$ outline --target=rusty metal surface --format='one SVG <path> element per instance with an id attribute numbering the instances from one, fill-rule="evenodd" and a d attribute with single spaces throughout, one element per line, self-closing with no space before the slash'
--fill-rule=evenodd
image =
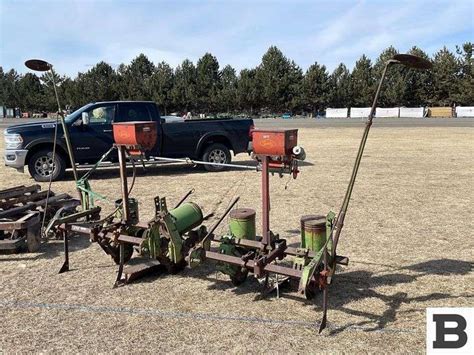
<path id="1" fill-rule="evenodd" d="M 3 253 L 15 253 L 23 247 L 26 240 L 26 235 L 22 237 L 15 239 L 8 239 L 0 240 L 0 252 Z"/>
<path id="2" fill-rule="evenodd" d="M 41 192 L 36 192 L 32 193 L 29 195 L 25 195 L 9 199 L 5 201 L 1 201 L 0 204 L 0 209 L 6 210 L 7 209 L 13 208 L 15 205 L 20 204 L 25 204 L 25 203 L 37 201 L 43 199 L 47 197 L 47 191 L 39 191 Z M 55 195 L 53 194 L 55 193 L 51 192 L 51 196 Z"/>
<path id="3" fill-rule="evenodd" d="M 114 141 L 117 146 L 124 146 L 136 148 L 139 150 L 143 151 L 152 149 L 156 144 L 158 133 L 157 123 L 148 121 L 134 121 L 132 122 L 123 122 L 113 123 L 113 133 Z"/>
<path id="4" fill-rule="evenodd" d="M 37 59 L 30 59 L 32 60 L 28 60 L 25 62 L 25 66 L 32 70 L 42 72 L 50 70 L 52 67 L 52 65 L 47 62 L 43 60 Z"/>
<path id="5" fill-rule="evenodd" d="M 160 269 L 165 267 L 157 260 L 147 259 L 145 260 L 141 260 L 139 264 L 126 266 L 123 271 L 123 273 L 125 276 L 125 283 L 130 283 L 137 279 L 141 278 L 148 275 L 153 274 L 160 270 Z"/>
<path id="6" fill-rule="evenodd" d="M 300 220 L 302 226 L 304 222 L 312 220 L 316 220 L 323 219 L 325 220 L 326 217 L 322 215 L 316 215 L 312 214 L 310 215 L 303 215 L 300 219 Z"/>
<path id="7" fill-rule="evenodd" d="M 253 152 L 258 155 L 267 156 L 287 156 L 291 155 L 293 147 L 297 145 L 297 137 L 298 129 L 274 129 L 270 130 L 256 129 L 251 132 L 252 134 Z"/>
<path id="8" fill-rule="evenodd" d="M 269 217 L 270 206 L 269 185 L 269 156 L 263 156 L 262 159 L 262 194 L 262 244 L 265 246 L 270 244 L 270 231 L 269 222 L 270 224 Z"/>
<path id="9" fill-rule="evenodd" d="M 235 209 L 230 212 L 230 216 L 231 218 L 242 219 L 246 219 L 250 217 L 254 217 L 256 215 L 256 211 L 252 209 L 248 208 L 237 208 L 239 209 Z"/>
<path id="10" fill-rule="evenodd" d="M 78 200 L 72 199 L 70 195 L 66 194 L 55 195 L 51 190 L 48 198 L 48 191 L 41 191 L 41 186 L 37 184 L 28 186 L 21 185 L 6 189 L 0 191 L 0 228 L 2 240 L 0 250 L 10 250 L 16 252 L 25 249 L 30 252 L 36 251 L 40 247 L 42 233 L 41 226 L 41 219 L 50 220 L 51 216 L 56 214 L 61 207 L 68 208 L 74 208 L 80 203 Z"/>
<path id="11" fill-rule="evenodd" d="M 317 255 L 315 252 L 307 249 L 302 250 L 298 248 L 287 246 L 284 252 L 285 255 L 298 256 L 303 253 L 309 258 L 313 258 Z M 258 249 L 262 248 L 261 242 L 256 240 L 240 239 L 236 239 L 235 242 L 236 245 L 254 249 Z M 342 265 L 348 265 L 349 261 L 348 257 L 336 255 L 336 263 Z M 220 237 L 214 236 L 213 241 L 218 242 L 220 241 Z"/>
<path id="12" fill-rule="evenodd" d="M 393 58 L 401 64 L 405 65 L 405 66 L 417 69 L 424 69 L 424 70 L 432 68 L 432 64 L 430 61 L 420 57 L 408 54 L 396 54 Z"/>
<path id="13" fill-rule="evenodd" d="M 136 237 L 125 235 L 119 235 L 117 239 L 118 241 L 130 244 L 136 245 L 140 245 L 143 243 L 144 239 Z M 110 234 L 108 234 L 104 236 L 109 239 L 113 239 L 114 237 Z"/>
<path id="14" fill-rule="evenodd" d="M 29 228 L 35 224 L 39 224 L 40 222 L 40 216 L 39 212 L 31 212 L 15 220 L 4 221 L 0 221 L 0 230 L 6 231 L 7 230 L 16 230 Z"/>
<path id="15" fill-rule="evenodd" d="M 14 216 L 23 212 L 36 209 L 38 207 L 45 207 L 47 199 L 43 199 L 41 200 L 28 202 L 26 205 L 12 208 L 4 211 L 0 211 L 0 218 L 4 218 Z M 48 207 L 56 206 L 69 203 L 74 203 L 69 194 L 58 194 L 60 195 L 53 196 L 48 199 Z"/>
<path id="16" fill-rule="evenodd" d="M 325 218 L 326 217 L 322 215 L 318 215 L 312 214 L 310 215 L 305 215 L 301 216 L 300 221 L 302 223 L 307 220 L 323 218 Z"/>
<path id="17" fill-rule="evenodd" d="M 239 266 L 244 267 L 253 272 L 256 265 L 254 260 L 245 261 L 238 257 L 222 254 L 212 251 L 206 251 L 206 258 L 213 260 L 220 261 Z M 266 272 L 275 273 L 280 275 L 284 275 L 296 279 L 300 279 L 302 274 L 301 270 L 296 270 L 288 267 L 275 264 L 268 264 L 263 267 L 263 270 Z M 318 274 L 311 279 L 312 282 L 317 282 Z"/>
<path id="18" fill-rule="evenodd" d="M 48 206 L 62 206 L 66 204 L 78 205 L 80 204 L 79 200 L 75 199 L 72 199 L 70 195 L 66 193 L 58 195 L 49 198 Z M 37 206 L 44 207 L 46 202 L 46 199 L 35 202 L 32 202 Z"/>
<path id="19" fill-rule="evenodd" d="M 83 234 L 88 236 L 92 233 L 92 229 L 88 226 L 74 225 L 61 224 L 59 227 L 60 230 L 67 231 L 71 231 L 75 233 Z"/>
<path id="20" fill-rule="evenodd" d="M 312 216 L 307 215 L 309 216 L 304 216 L 301 218 L 301 222 L 302 230 L 311 230 L 309 231 L 316 230 L 325 230 L 326 218 L 325 216 L 317 215 L 310 215 Z"/>
<path id="21" fill-rule="evenodd" d="M 118 144 L 118 153 L 121 183 L 122 201 L 123 201 L 122 212 L 123 210 L 122 219 L 125 224 L 129 221 L 129 206 L 127 177 L 126 162 L 125 147 Z"/>
<path id="22" fill-rule="evenodd" d="M 40 185 L 36 184 L 35 185 L 27 186 L 19 186 L 7 189 L 1 190 L 0 193 L 0 200 L 8 199 L 21 196 L 27 193 L 33 193 L 38 191 L 41 189 Z"/>
<path id="23" fill-rule="evenodd" d="M 22 250 L 35 251 L 39 247 L 40 239 L 38 234 L 40 226 L 40 216 L 39 212 L 31 212 L 26 214 L 15 220 L 0 221 L 0 230 L 3 239 L 0 240 L 0 252 L 5 253 L 16 253 Z M 35 243 L 35 247 L 31 246 Z"/>

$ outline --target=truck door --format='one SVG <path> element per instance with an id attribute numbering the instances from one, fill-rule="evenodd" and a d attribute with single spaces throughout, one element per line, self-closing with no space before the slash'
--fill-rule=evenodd
<path id="1" fill-rule="evenodd" d="M 95 163 L 103 154 L 109 150 L 113 143 L 112 123 L 115 117 L 116 105 L 114 104 L 97 104 L 85 111 L 89 119 L 89 123 L 79 126 L 71 128 L 71 138 L 75 152 L 75 156 L 78 163 Z"/>
<path id="2" fill-rule="evenodd" d="M 193 155 L 199 138 L 199 131 L 195 129 L 195 123 L 199 125 L 199 122 L 170 122 L 168 123 L 162 123 L 163 139 L 163 147 L 162 156 L 173 158 L 181 158 L 185 157 L 198 158 Z"/>

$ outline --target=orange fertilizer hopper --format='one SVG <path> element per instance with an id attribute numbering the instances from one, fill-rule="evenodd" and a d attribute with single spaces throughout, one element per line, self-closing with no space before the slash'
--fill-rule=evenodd
<path id="1" fill-rule="evenodd" d="M 157 126 L 156 122 L 142 121 L 131 121 L 133 122 L 113 123 L 113 133 L 115 144 L 119 145 L 123 145 L 136 150 L 144 151 L 152 149 L 155 145 L 157 140 Z"/>
<path id="2" fill-rule="evenodd" d="M 297 145 L 297 129 L 281 129 L 267 130 L 257 129 L 252 132 L 253 149 L 254 153 L 258 155 L 281 156 L 291 156 L 293 148 Z"/>

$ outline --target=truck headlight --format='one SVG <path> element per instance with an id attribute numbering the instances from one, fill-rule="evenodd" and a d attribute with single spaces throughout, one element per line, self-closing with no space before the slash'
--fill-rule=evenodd
<path id="1" fill-rule="evenodd" d="M 11 134 L 5 133 L 4 135 L 5 145 L 5 149 L 16 149 L 20 148 L 23 142 L 23 139 L 20 134 Z"/>

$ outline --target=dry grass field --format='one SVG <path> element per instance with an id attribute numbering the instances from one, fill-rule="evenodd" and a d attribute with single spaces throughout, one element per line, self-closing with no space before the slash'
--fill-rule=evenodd
<path id="1" fill-rule="evenodd" d="M 118 289 L 112 289 L 117 267 L 97 246 L 79 238 L 72 238 L 71 272 L 58 275 L 62 260 L 62 242 L 54 241 L 43 245 L 38 254 L 0 255 L 0 352 L 198 352 L 245 353 L 263 352 L 306 353 L 329 352 L 425 352 L 425 308 L 440 306 L 474 306 L 473 247 L 474 148 L 473 129 L 464 127 L 374 127 L 371 131 L 339 246 L 339 253 L 350 257 L 350 264 L 338 273 L 330 289 L 329 327 L 319 336 L 315 325 L 321 318 L 321 295 L 312 301 L 305 301 L 289 290 L 276 297 L 258 301 L 259 284 L 252 277 L 240 288 L 234 288 L 224 274 L 216 274 L 211 264 L 179 274 L 150 277 Z M 300 129 L 300 142 L 307 151 L 307 160 L 298 179 L 288 182 L 287 178 L 271 177 L 271 225 L 273 230 L 289 238 L 290 244 L 298 241 L 299 216 L 306 214 L 337 211 L 343 198 L 362 131 L 362 127 L 333 128 L 329 127 Z M 154 195 L 167 196 L 170 204 L 174 203 L 192 187 L 197 190 L 191 199 L 203 207 L 205 213 L 215 210 L 217 215 L 225 209 L 233 196 L 241 195 L 239 206 L 260 209 L 260 175 L 252 171 L 232 171 L 208 173 L 181 165 L 169 165 L 150 169 L 146 174 L 140 172 L 133 193 L 139 200 L 141 219 L 146 220 L 152 216 Z M 93 188 L 113 200 L 120 195 L 118 171 L 99 171 L 92 181 Z M 0 188 L 34 183 L 28 176 L 0 166 Z M 69 180 L 53 184 L 54 191 L 76 193 L 69 173 Z M 235 160 L 248 161 L 248 156 L 242 155 Z"/>

